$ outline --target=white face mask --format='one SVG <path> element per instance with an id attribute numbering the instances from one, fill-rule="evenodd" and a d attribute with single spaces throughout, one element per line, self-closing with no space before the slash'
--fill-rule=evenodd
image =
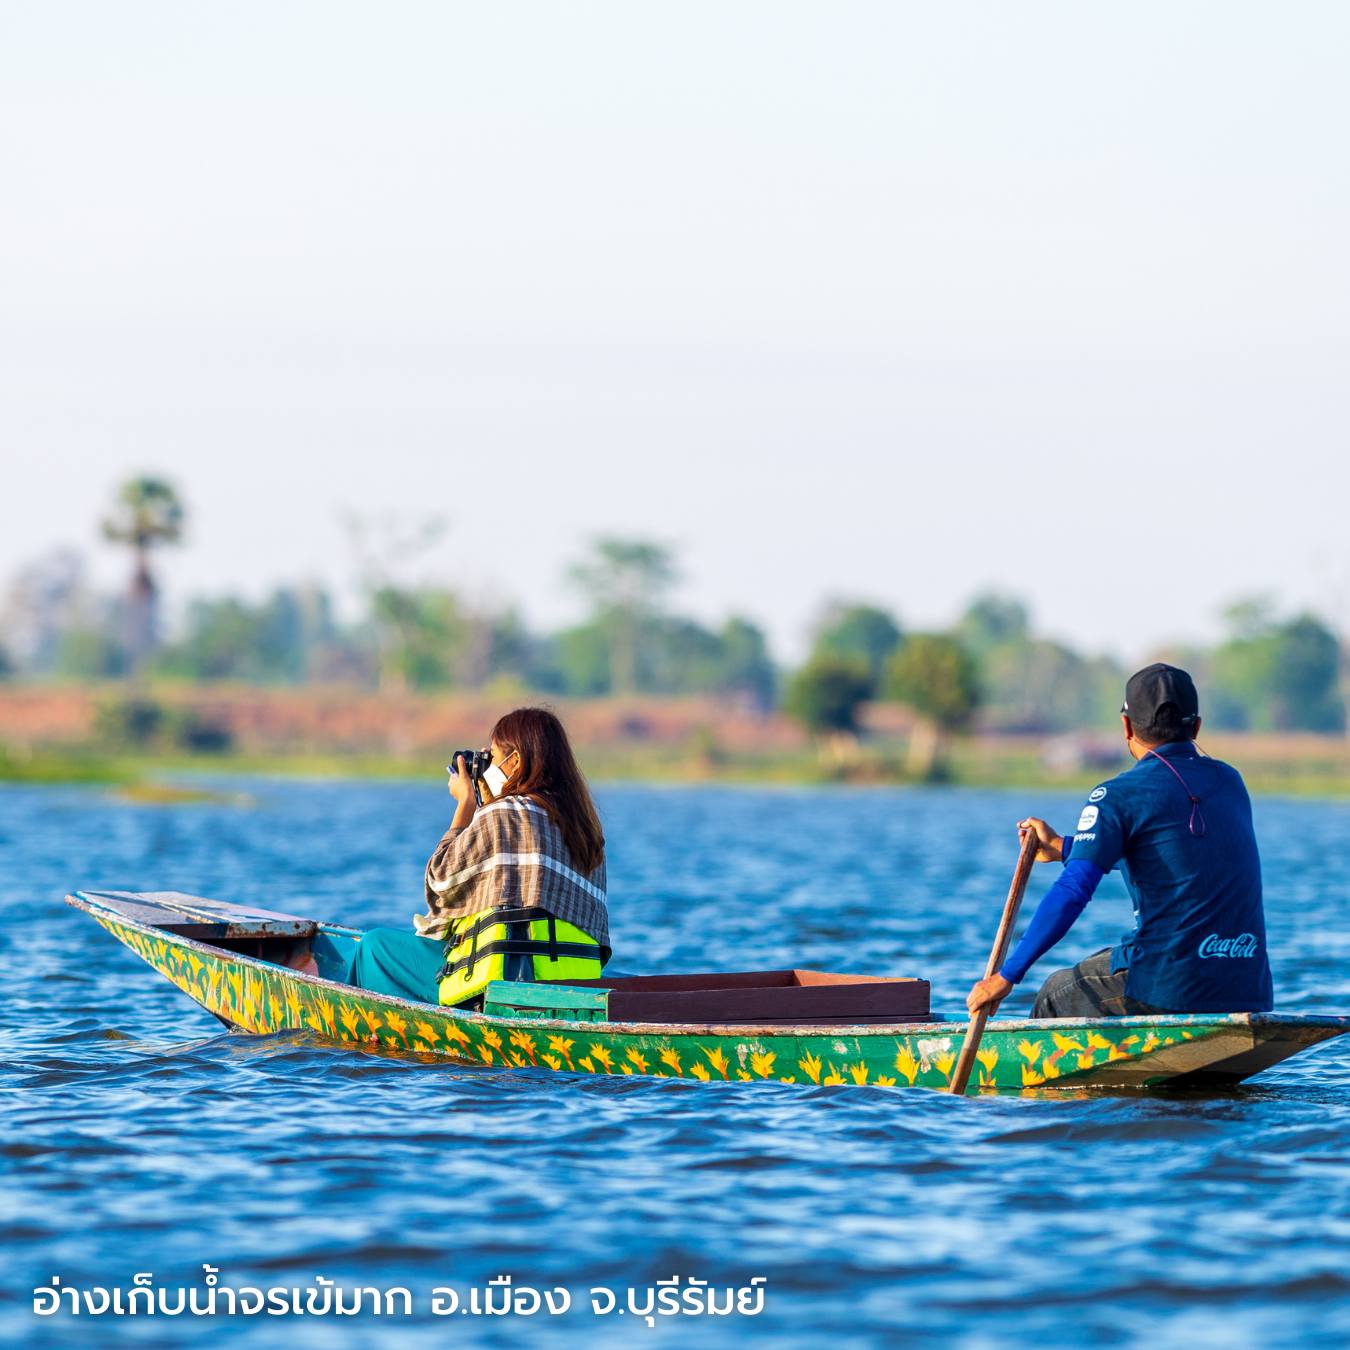
<path id="1" fill-rule="evenodd" d="M 500 764 L 491 764 L 483 771 L 480 780 L 485 796 L 490 800 L 495 800 L 502 796 L 507 787 L 516 779 L 520 770 L 520 755 L 513 750 Z"/>
<path id="2" fill-rule="evenodd" d="M 493 764 L 482 772 L 481 780 L 493 800 L 500 797 L 509 780 L 499 765 Z"/>

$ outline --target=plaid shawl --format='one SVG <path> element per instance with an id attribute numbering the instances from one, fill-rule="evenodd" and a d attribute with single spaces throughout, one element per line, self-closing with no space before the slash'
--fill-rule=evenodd
<path id="1" fill-rule="evenodd" d="M 423 937 L 444 938 L 454 920 L 494 908 L 540 906 L 560 920 L 574 924 L 595 938 L 608 954 L 609 948 L 606 896 L 606 867 L 603 860 L 588 878 L 578 872 L 560 831 L 544 807 L 524 796 L 508 795 L 479 808 L 467 827 L 447 830 L 428 862 L 425 875 L 426 914 L 414 915 L 414 928 Z"/>

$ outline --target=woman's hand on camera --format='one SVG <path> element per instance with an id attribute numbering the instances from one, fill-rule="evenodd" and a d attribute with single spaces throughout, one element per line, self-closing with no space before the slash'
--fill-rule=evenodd
<path id="1" fill-rule="evenodd" d="M 461 808 L 467 806 L 471 808 L 476 805 L 475 786 L 463 754 L 455 756 L 455 766 L 456 772 L 450 775 L 448 781 L 448 789 L 450 794 Z"/>

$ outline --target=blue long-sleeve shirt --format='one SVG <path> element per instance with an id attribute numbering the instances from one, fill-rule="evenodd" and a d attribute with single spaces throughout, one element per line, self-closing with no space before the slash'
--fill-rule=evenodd
<path id="1" fill-rule="evenodd" d="M 1033 964 L 1063 938 L 1091 899 L 1105 872 L 1096 864 L 1086 860 L 1076 860 L 1071 857 L 1072 840 L 1064 839 L 1064 870 L 1039 904 L 1031 922 L 1014 952 L 1003 963 L 1000 973 L 1013 984 L 1019 983 Z"/>
<path id="2" fill-rule="evenodd" d="M 1060 883 L 1070 886 L 1069 871 L 1079 872 L 1076 897 L 1058 892 L 1042 925 L 1040 911 L 1032 922 L 1041 941 L 1019 950 L 1008 968 L 1017 975 L 1042 951 L 1045 936 L 1061 934 L 1081 909 L 1083 887 L 1090 883 L 1077 864 L 1094 864 L 1104 872 L 1119 868 L 1134 905 L 1134 927 L 1111 952 L 1111 971 L 1128 971 L 1126 997 L 1154 1008 L 1178 1012 L 1266 1011 L 1273 1006 L 1273 993 L 1263 910 L 1261 870 L 1249 796 L 1238 772 L 1223 762 L 1201 755 L 1192 741 L 1174 741 L 1152 748 L 1130 769 L 1097 786 L 1089 795 L 1073 835 L 1071 856 Z"/>

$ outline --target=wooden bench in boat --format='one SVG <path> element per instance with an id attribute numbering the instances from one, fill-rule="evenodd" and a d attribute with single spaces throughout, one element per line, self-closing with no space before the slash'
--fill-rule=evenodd
<path id="1" fill-rule="evenodd" d="M 561 983 L 492 982 L 485 994 L 485 1011 L 499 1016 L 635 1023 L 770 1025 L 844 1025 L 931 1021 L 929 982 L 924 980 L 790 969 L 784 970 L 619 977 Z"/>

